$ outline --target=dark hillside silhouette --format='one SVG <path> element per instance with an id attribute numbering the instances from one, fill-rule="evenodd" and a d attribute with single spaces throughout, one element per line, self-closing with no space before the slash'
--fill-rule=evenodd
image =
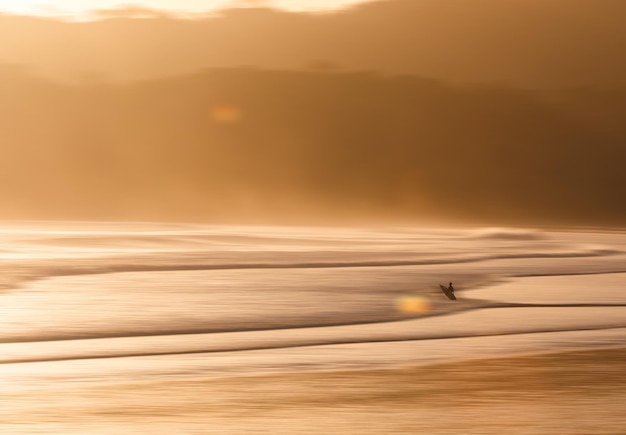
<path id="1" fill-rule="evenodd" d="M 626 179 L 622 166 L 626 158 L 626 129 L 621 121 L 626 105 L 626 93 L 583 89 L 559 92 L 517 91 L 499 87 L 457 86 L 411 76 L 382 76 L 370 73 L 268 71 L 249 68 L 214 70 L 183 76 L 117 85 L 103 84 L 59 85 L 36 79 L 15 68 L 0 69 L 0 141 L 4 153 L 0 165 L 3 217 L 229 219 L 302 220 L 356 218 L 422 220 L 442 218 L 488 222 L 505 221 L 515 222 L 625 224 L 626 203 L 621 200 Z"/>
<path id="2" fill-rule="evenodd" d="M 235 9 L 193 21 L 173 18 L 163 14 L 147 19 L 129 19 L 144 10 L 122 10 L 106 14 L 107 19 L 85 23 L 65 23 L 37 18 L 0 16 L 0 61 L 32 66 L 33 70 L 55 77 L 74 80 L 94 75 L 106 80 L 132 80 L 190 73 L 204 68 L 252 66 L 275 69 L 297 69 L 320 63 L 336 65 L 346 70 L 366 70 L 427 76 L 449 81 L 503 84 L 526 88 L 563 88 L 583 85 L 609 87 L 626 87 L 626 27 L 623 22 L 626 15 L 626 3 L 622 0 L 388 0 L 364 4 L 341 12 L 324 14 L 298 14 L 266 9 Z"/>

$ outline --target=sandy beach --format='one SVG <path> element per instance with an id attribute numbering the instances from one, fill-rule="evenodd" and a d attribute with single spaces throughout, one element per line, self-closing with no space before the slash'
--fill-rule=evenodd
<path id="1" fill-rule="evenodd" d="M 19 397 L 4 396 L 2 433 L 91 433 L 95 434 L 132 433 L 240 434 L 247 433 L 314 434 L 427 434 L 502 434 L 622 434 L 626 423 L 623 407 L 626 397 L 626 347 L 600 350 L 554 353 L 531 356 L 476 360 L 469 362 L 378 370 L 340 371 L 240 377 L 199 381 L 150 381 L 87 388 L 75 387 L 49 392 L 43 401 L 40 392 L 20 393 Z M 22 411 L 30 419 L 41 422 L 35 428 L 26 421 L 12 421 L 11 411 L 12 398 L 28 404 Z"/>
<path id="2" fill-rule="evenodd" d="M 620 232 L 548 231 L 508 229 L 388 230 L 184 226 L 92 226 L 87 227 L 10 229 L 2 233 L 5 241 L 0 353 L 1 390 L 0 433 L 13 434 L 481 434 L 621 434 L 626 424 L 622 406 L 626 398 L 626 236 Z M 458 301 L 449 301 L 438 287 L 449 280 L 455 281 Z"/>

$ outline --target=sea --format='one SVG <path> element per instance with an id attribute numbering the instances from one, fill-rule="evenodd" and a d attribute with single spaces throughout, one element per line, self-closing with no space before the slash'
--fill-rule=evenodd
<path id="1" fill-rule="evenodd" d="M 626 230 L 597 228 L 371 227 L 316 227 L 124 222 L 4 222 L 0 226 L 0 434 L 255 433 L 316 433 L 306 408 L 298 413 L 305 423 L 289 427 L 237 424 L 239 417 L 223 414 L 225 407 L 237 407 L 232 397 L 228 405 L 206 385 L 235 380 L 432 366 L 485 359 L 626 346 Z M 452 282 L 458 300 L 450 301 L 440 289 Z M 209 398 L 216 402 L 192 412 L 190 403 Z M 317 433 L 368 433 L 365 428 L 357 432 L 340 429 L 327 429 Z M 379 427 L 375 433 L 413 433 L 409 430 L 385 431 Z"/>

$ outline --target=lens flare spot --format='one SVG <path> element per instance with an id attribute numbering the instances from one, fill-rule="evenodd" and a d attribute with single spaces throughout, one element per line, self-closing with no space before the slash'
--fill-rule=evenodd
<path id="1" fill-rule="evenodd" d="M 429 299 L 425 297 L 416 295 L 405 295 L 400 297 L 396 301 L 396 309 L 400 312 L 404 314 L 421 314 L 425 313 L 430 312 L 431 308 L 431 304 Z"/>
<path id="2" fill-rule="evenodd" d="M 230 124 L 235 123 L 241 120 L 243 116 L 241 108 L 233 104 L 219 104 L 211 107 L 210 112 L 210 119 L 214 122 L 222 124 Z"/>

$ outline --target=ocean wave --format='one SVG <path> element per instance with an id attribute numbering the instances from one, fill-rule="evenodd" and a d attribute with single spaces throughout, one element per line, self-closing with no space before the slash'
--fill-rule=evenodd
<path id="1" fill-rule="evenodd" d="M 545 259 L 549 261 L 556 261 L 560 259 L 620 257 L 625 254 L 624 250 L 607 246 L 589 245 L 543 249 L 514 250 L 506 249 L 501 252 L 488 252 L 478 249 L 462 253 L 430 253 L 410 252 L 324 251 L 234 252 L 224 251 L 174 252 L 143 254 L 112 255 L 99 257 L 67 258 L 35 260 L 31 259 L 16 259 L 0 263 L 0 290 L 5 291 L 22 287 L 29 282 L 65 276 L 100 275 L 133 272 L 173 272 L 196 271 L 243 270 L 351 269 L 368 268 L 422 267 L 467 264 L 498 260 L 522 260 Z M 623 267 L 604 271 L 623 272 Z M 550 273 L 542 271 L 537 274 L 545 275 Z"/>
<path id="2" fill-rule="evenodd" d="M 30 341 L 0 344 L 0 364 L 53 361 L 200 354 L 302 348 L 318 346 L 368 344 L 399 342 L 448 340 L 464 338 L 512 336 L 523 334 L 540 334 L 566 332 L 622 330 L 626 328 L 623 316 L 625 305 L 602 311 L 605 317 L 594 320 L 571 321 L 577 314 L 549 307 L 541 307 L 551 318 L 546 325 L 539 315 L 535 322 L 526 323 L 514 321 L 509 324 L 502 322 L 517 310 L 517 318 L 527 311 L 536 316 L 537 307 L 505 307 L 481 308 L 436 319 L 428 318 L 370 324 L 352 324 L 348 325 L 244 331 L 191 333 L 185 332 L 149 336 L 141 335 L 131 335 L 112 337 L 93 337 L 67 340 L 61 339 L 46 342 Z M 483 319 L 483 324 L 471 321 L 475 318 Z M 566 314 L 563 320 L 559 320 L 561 314 Z"/>
<path id="3" fill-rule="evenodd" d="M 0 285 L 13 291 L 13 295 L 1 293 L 9 314 L 23 310 L 28 314 L 17 315 L 0 340 L 5 342 L 78 339 L 129 336 L 160 336 L 166 334 L 197 334 L 268 330 L 286 330 L 385 323 L 397 319 L 398 315 L 379 309 L 393 310 L 394 298 L 406 292 L 442 296 L 437 284 L 453 280 L 464 297 L 463 290 L 514 274 L 531 273 L 550 274 L 557 270 L 563 273 L 618 269 L 626 243 L 608 238 L 546 234 L 530 230 L 489 229 L 476 232 L 461 232 L 423 237 L 408 234 L 404 242 L 394 233 L 351 234 L 344 239 L 366 241 L 369 245 L 336 249 L 335 240 L 341 236 L 333 233 L 297 251 L 284 246 L 277 250 L 265 250 L 261 245 L 256 250 L 214 249 L 187 250 L 181 240 L 205 240 L 220 234 L 145 234 L 108 236 L 83 234 L 85 245 L 96 245 L 102 237 L 115 245 L 122 243 L 171 244 L 181 251 L 115 254 L 86 258 L 57 258 L 3 261 Z M 462 297 L 458 304 L 447 306 L 419 316 L 430 317 L 451 311 L 486 306 L 491 303 Z M 270 242 L 272 237 L 250 235 L 250 239 L 241 239 L 231 231 L 223 240 L 229 243 Z M 218 314 L 220 307 L 227 307 L 233 314 L 216 320 L 206 319 L 206 312 Z M 284 237 L 282 243 L 302 242 L 308 235 Z M 140 317 L 152 300 L 156 315 Z M 106 277 L 54 279 L 59 276 L 113 275 Z M 84 315 L 73 318 L 72 306 L 86 311 Z M 604 267 L 577 268 L 592 263 L 592 257 Z M 46 301 L 37 305 L 19 298 L 23 297 Z M 36 279 L 49 281 L 26 285 Z M 46 317 L 39 322 L 34 312 Z M 175 272 L 171 274 L 149 274 L 152 272 Z M 184 273 L 204 270 L 211 273 Z M 256 311 L 244 310 L 252 305 Z M 340 301 L 333 295 L 343 295 Z"/>
<path id="4" fill-rule="evenodd" d="M 434 258 L 424 258 L 423 254 L 404 254 L 414 259 L 395 259 L 349 260 L 350 253 L 324 253 L 327 259 L 322 261 L 306 260 L 308 256 L 316 257 L 320 255 L 295 252 L 272 253 L 271 260 L 266 262 L 258 262 L 255 255 L 236 255 L 240 258 L 238 262 L 222 262 L 218 260 L 201 260 L 201 258 L 214 256 L 215 252 L 207 252 L 204 256 L 200 253 L 194 257 L 197 262 L 185 264 L 186 257 L 180 259 L 175 256 L 154 256 L 150 258 L 134 258 L 121 257 L 113 264 L 109 258 L 106 264 L 98 265 L 96 260 L 89 264 L 66 264 L 60 267 L 43 268 L 37 275 L 36 279 L 59 276 L 103 274 L 130 272 L 187 271 L 248 269 L 305 269 L 387 267 L 439 265 L 478 262 L 492 260 L 517 259 L 550 259 L 596 257 L 610 256 L 624 254 L 623 250 L 594 246 L 551 251 L 490 253 L 440 254 Z M 354 253 L 354 256 L 363 256 L 363 253 Z M 225 253 L 223 256 L 236 257 Z M 304 261 L 297 261 L 299 256 Z M 169 264 L 162 264 L 163 259 Z M 391 253 L 387 256 L 399 255 Z M 380 253 L 376 256 L 385 256 Z"/>
<path id="5" fill-rule="evenodd" d="M 500 228 L 495 227 L 493 228 L 484 228 L 473 230 L 468 232 L 468 237 L 474 239 L 496 240 L 513 241 L 528 241 L 543 240 L 547 238 L 546 234 L 537 230 L 528 229 Z"/>

